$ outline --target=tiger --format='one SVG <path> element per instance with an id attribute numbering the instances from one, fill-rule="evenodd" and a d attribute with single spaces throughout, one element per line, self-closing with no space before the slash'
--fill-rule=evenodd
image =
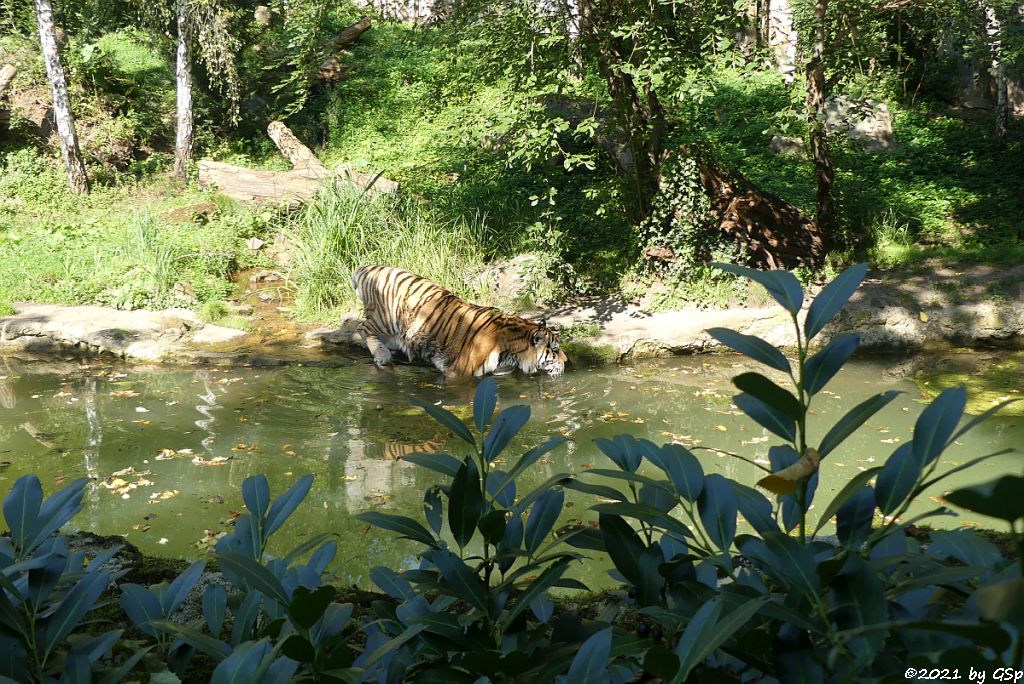
<path id="1" fill-rule="evenodd" d="M 528 374 L 542 371 L 554 376 L 563 374 L 567 361 L 556 331 L 547 327 L 545 320 L 533 321 L 502 313 L 499 309 L 472 304 L 425 278 L 401 268 L 381 266 L 362 266 L 355 271 L 352 279 L 357 298 L 364 306 L 365 316 L 360 329 L 376 365 L 382 368 L 392 362 L 392 351 L 402 351 L 409 360 L 431 363 L 448 377 L 472 376 L 479 377 L 499 371 L 511 371 L 517 368 Z"/>

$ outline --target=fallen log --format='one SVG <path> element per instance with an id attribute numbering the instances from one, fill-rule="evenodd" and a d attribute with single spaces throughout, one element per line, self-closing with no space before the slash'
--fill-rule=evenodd
<path id="1" fill-rule="evenodd" d="M 202 188 L 214 187 L 223 194 L 239 201 L 263 204 L 283 204 L 292 208 L 312 198 L 325 182 L 340 181 L 369 194 L 396 194 L 399 188 L 397 183 L 381 176 L 365 173 L 343 164 L 329 170 L 282 122 L 275 121 L 268 125 L 268 134 L 283 155 L 294 167 L 288 171 L 268 171 L 248 168 L 206 159 L 199 162 L 199 183 Z"/>
<path id="2" fill-rule="evenodd" d="M 357 22 L 351 25 L 334 37 L 320 44 L 319 50 L 330 53 L 311 74 L 311 81 L 315 85 L 334 82 L 341 79 L 347 71 L 337 56 L 337 52 L 347 48 L 357 41 L 364 32 L 372 27 L 371 20 L 367 17 L 363 17 Z"/>

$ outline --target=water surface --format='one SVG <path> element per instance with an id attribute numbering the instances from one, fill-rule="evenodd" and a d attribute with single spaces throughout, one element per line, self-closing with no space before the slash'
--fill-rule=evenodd
<path id="1" fill-rule="evenodd" d="M 422 494 L 441 477 L 401 460 L 403 453 L 446 450 L 461 454 L 459 443 L 407 402 L 410 394 L 465 412 L 474 391 L 472 382 L 444 383 L 433 368 L 406 366 L 380 372 L 358 354 L 344 367 L 138 369 L 80 362 L 23 364 L 9 361 L 0 374 L 0 460 L 11 464 L 0 476 L 0 495 L 23 473 L 38 473 L 47 493 L 78 476 L 94 478 L 75 526 L 98 534 L 120 534 L 147 553 L 194 558 L 243 511 L 240 489 L 245 477 L 265 472 L 276 494 L 306 472 L 317 477 L 311 495 L 276 539 L 276 550 L 284 551 L 314 532 L 338 533 L 344 561 L 335 568 L 344 579 L 367 587 L 367 570 L 378 563 L 407 568 L 415 563 L 414 546 L 354 520 L 354 513 L 382 509 L 422 519 Z M 559 378 L 514 376 L 499 377 L 500 407 L 524 402 L 532 408 L 533 420 L 506 453 L 506 463 L 552 434 L 564 434 L 572 440 L 532 468 L 520 484 L 520 494 L 559 472 L 583 474 L 590 468 L 613 467 L 592 441 L 626 432 L 661 443 L 675 439 L 692 447 L 718 447 L 766 463 L 768 447 L 778 441 L 731 406 L 729 377 L 754 367 L 735 357 L 704 356 L 653 360 L 628 365 L 574 370 Z M 859 470 L 879 464 L 910 435 L 923 401 L 919 388 L 888 371 L 898 359 L 853 361 L 816 399 L 811 424 L 812 444 L 847 410 L 873 393 L 894 389 L 905 392 L 827 459 L 810 519 L 815 521 L 828 498 Z M 1024 418 L 1004 417 L 987 421 L 945 454 L 944 469 L 976 456 L 1024 443 Z M 936 507 L 931 498 L 953 487 L 1020 470 L 1021 455 L 1012 453 L 942 483 L 937 491 L 927 492 L 913 513 Z M 696 449 L 705 469 L 752 485 L 763 473 L 748 463 Z M 587 510 L 595 498 L 570 492 L 564 522 L 595 519 Z M 610 583 L 603 573 L 606 558 L 576 569 L 576 575 L 596 586 Z M 932 525 L 951 526 L 991 522 L 970 515 L 934 519 Z"/>

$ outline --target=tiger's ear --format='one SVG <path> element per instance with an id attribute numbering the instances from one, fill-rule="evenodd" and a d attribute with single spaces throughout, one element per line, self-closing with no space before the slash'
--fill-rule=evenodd
<path id="1" fill-rule="evenodd" d="M 535 321 L 538 326 L 542 328 L 547 328 L 547 320 L 544 318 L 542 318 Z"/>

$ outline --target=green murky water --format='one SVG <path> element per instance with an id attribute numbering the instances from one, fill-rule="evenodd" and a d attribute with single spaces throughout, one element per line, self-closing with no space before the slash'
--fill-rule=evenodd
<path id="1" fill-rule="evenodd" d="M 239 488 L 246 476 L 265 472 L 276 494 L 301 474 L 313 473 L 317 480 L 308 499 L 276 539 L 280 551 L 306 536 L 323 530 L 339 533 L 344 562 L 335 569 L 346 579 L 367 587 L 367 569 L 379 563 L 405 568 L 415 563 L 412 546 L 353 520 L 354 513 L 378 508 L 421 518 L 422 492 L 440 477 L 399 459 L 405 453 L 460 447 L 419 411 L 408 408 L 409 393 L 459 409 L 469 405 L 473 383 L 443 384 L 434 369 L 405 366 L 380 373 L 360 357 L 345 367 L 212 368 L 143 370 L 81 363 L 7 365 L 0 373 L 0 460 L 11 463 L 0 475 L 0 495 L 23 473 L 38 473 L 48 493 L 64 482 L 85 475 L 94 479 L 76 526 L 101 534 L 120 534 L 146 552 L 197 558 L 243 507 Z M 510 459 L 554 432 L 569 435 L 572 441 L 535 466 L 520 485 L 520 493 L 559 472 L 584 473 L 591 467 L 612 467 L 591 440 L 628 432 L 661 443 L 675 438 L 690 446 L 715 446 L 766 462 L 770 435 L 731 407 L 729 377 L 752 367 L 732 357 L 693 357 L 647 361 L 629 366 L 574 370 L 559 378 L 511 376 L 499 378 L 500 406 L 528 403 L 534 418 L 506 454 Z M 917 386 L 886 371 L 898 361 L 883 359 L 851 363 L 819 397 L 812 420 L 812 438 L 819 438 L 843 412 L 873 393 L 894 388 L 905 392 L 824 463 L 812 521 L 832 494 L 861 469 L 880 464 L 900 442 L 909 439 L 924 396 Z M 1024 417 L 1002 417 L 981 425 L 943 457 L 947 468 L 984 453 L 1024 444 Z M 1020 470 L 1021 454 L 1009 454 L 943 483 L 942 490 Z M 747 463 L 698 449 L 704 468 L 752 484 L 761 473 Z M 595 499 L 569 492 L 565 519 L 593 520 L 587 509 Z M 596 585 L 607 584 L 601 560 L 576 569 L 577 576 Z M 948 526 L 986 522 L 971 516 L 936 518 L 933 524 Z M 935 490 L 922 497 L 916 513 L 934 507 Z"/>

